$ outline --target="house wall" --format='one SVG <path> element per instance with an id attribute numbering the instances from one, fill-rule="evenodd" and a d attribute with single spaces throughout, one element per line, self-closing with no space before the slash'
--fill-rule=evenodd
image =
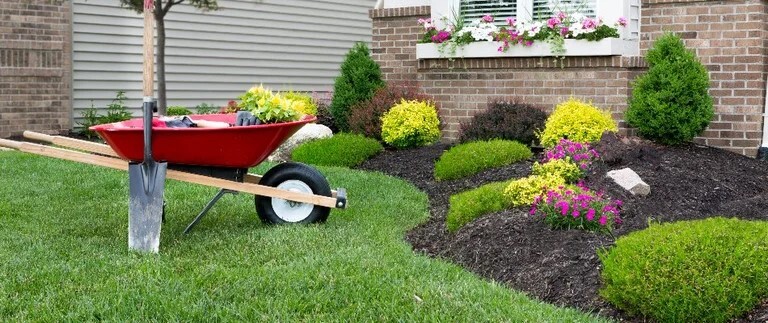
<path id="1" fill-rule="evenodd" d="M 310 0 L 219 0 L 219 11 L 202 12 L 186 4 L 174 6 L 166 17 L 166 72 L 168 105 L 180 105 L 192 107 L 204 102 L 221 107 L 255 85 L 261 84 L 273 90 L 330 91 L 344 56 L 356 41 L 371 42 L 371 22 L 367 11 L 374 7 L 376 0 L 349 1 L 339 0 L 314 1 Z M 125 91 L 134 114 L 138 115 L 142 97 L 143 27 L 142 17 L 134 12 L 120 7 L 118 1 L 73 0 L 74 116 L 77 121 L 84 109 L 93 105 L 102 109 L 115 98 L 116 91 Z"/>
<path id="2" fill-rule="evenodd" d="M 71 99 L 71 42 L 70 37 L 71 3 L 67 1 L 57 2 L 46 0 L 27 0 L 23 1 L 0 1 L 0 138 L 18 135 L 24 130 L 30 130 L 48 133 L 56 133 L 70 128 Z"/>
<path id="3" fill-rule="evenodd" d="M 446 123 L 443 133 L 445 139 L 454 140 L 458 137 L 460 123 L 471 119 L 474 114 L 485 109 L 489 99 L 513 97 L 523 102 L 541 105 L 551 110 L 558 103 L 572 96 L 588 100 L 601 107 L 611 110 L 623 133 L 631 132 L 623 120 L 633 80 L 648 68 L 641 57 L 566 57 L 562 65 L 549 57 L 536 58 L 528 57 L 473 59 L 416 59 L 415 46 L 422 34 L 422 29 L 416 22 L 417 18 L 430 16 L 430 6 L 380 9 L 370 11 L 373 22 L 373 56 L 380 64 L 386 80 L 417 79 L 426 93 L 435 97 Z M 665 31 L 673 31 L 680 34 L 688 47 L 694 49 L 702 62 L 710 72 L 711 84 L 710 92 L 714 99 L 716 115 L 709 127 L 695 142 L 723 148 L 750 156 L 755 156 L 761 139 L 763 105 L 765 98 L 765 77 L 766 3 L 756 0 L 708 1 L 663 0 L 642 0 L 640 47 L 642 56 L 653 41 Z"/>

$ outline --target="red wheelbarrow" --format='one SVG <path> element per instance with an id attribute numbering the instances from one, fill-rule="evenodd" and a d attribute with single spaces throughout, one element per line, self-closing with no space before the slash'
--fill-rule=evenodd
<path id="1" fill-rule="evenodd" d="M 152 151 L 155 160 L 168 163 L 167 178 L 221 189 L 186 228 L 185 233 L 189 232 L 224 194 L 240 192 L 254 194 L 257 214 L 263 222 L 272 224 L 324 222 L 333 208 L 347 208 L 346 189 L 331 190 L 329 184 L 322 174 L 312 167 L 299 163 L 283 163 L 274 167 L 261 176 L 248 173 L 248 169 L 261 163 L 279 146 L 305 124 L 316 121 L 316 117 L 306 116 L 298 121 L 281 123 L 221 128 L 153 128 Z M 136 163 L 143 160 L 143 120 L 138 118 L 127 121 L 91 127 L 110 145 L 106 145 L 60 136 L 53 136 L 26 131 L 23 137 L 73 149 L 65 149 L 31 143 L 0 139 L 0 145 L 29 153 L 128 171 L 128 162 Z M 235 114 L 190 115 L 193 120 L 200 120 L 235 123 Z"/>

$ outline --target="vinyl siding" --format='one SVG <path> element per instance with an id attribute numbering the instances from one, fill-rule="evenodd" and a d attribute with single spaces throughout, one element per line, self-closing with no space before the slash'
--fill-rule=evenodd
<path id="1" fill-rule="evenodd" d="M 166 17 L 166 73 L 168 105 L 194 106 L 204 102 L 220 106 L 224 105 L 255 84 L 261 84 L 274 90 L 319 91 L 330 91 L 345 54 L 358 41 L 371 42 L 371 23 L 368 13 L 377 0 L 339 0 L 312 1 L 302 0 L 219 0 L 220 10 L 203 13 L 186 4 L 176 5 Z M 142 49 L 143 21 L 141 15 L 119 6 L 118 0 L 73 0 L 73 116 L 77 122 L 83 109 L 94 105 L 103 109 L 113 99 L 117 90 L 126 91 L 129 107 L 136 108 L 133 112 L 138 116 L 142 92 Z"/>

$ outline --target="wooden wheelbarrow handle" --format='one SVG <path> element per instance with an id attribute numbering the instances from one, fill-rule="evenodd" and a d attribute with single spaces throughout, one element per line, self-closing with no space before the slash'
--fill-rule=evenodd
<path id="1" fill-rule="evenodd" d="M 24 131 L 23 136 L 29 139 L 45 142 L 60 146 L 91 152 L 112 157 L 119 157 L 116 153 L 110 146 L 93 142 L 60 136 L 55 136 L 29 131 Z"/>

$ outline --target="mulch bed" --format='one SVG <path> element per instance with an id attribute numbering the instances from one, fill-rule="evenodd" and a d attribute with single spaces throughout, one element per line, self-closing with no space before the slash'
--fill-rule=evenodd
<path id="1" fill-rule="evenodd" d="M 553 304 L 574 307 L 618 320 L 643 321 L 629 317 L 599 297 L 601 264 L 595 250 L 613 245 L 614 237 L 578 230 L 552 230 L 538 217 L 529 217 L 525 208 L 506 210 L 484 216 L 468 224 L 455 233 L 446 232 L 445 221 L 451 195 L 492 182 L 528 176 L 532 160 L 486 171 L 471 177 L 452 181 L 435 182 L 433 176 L 434 163 L 449 146 L 440 144 L 417 149 L 400 151 L 389 150 L 360 165 L 361 169 L 378 171 L 408 180 L 429 195 L 431 219 L 407 233 L 406 239 L 416 251 L 455 262 L 484 277 L 504 283 L 531 296 Z M 768 220 L 768 163 L 715 148 L 688 144 L 676 147 L 664 147 L 642 140 L 606 136 L 596 147 L 605 161 L 594 164 L 586 179 L 588 186 L 625 202 L 622 215 L 624 222 L 614 233 L 616 237 L 648 227 L 648 220 L 665 222 L 705 218 L 717 215 L 753 220 Z M 648 197 L 634 197 L 604 176 L 608 170 L 630 167 L 652 187 Z M 768 322 L 768 301 L 737 321 L 742 322 Z"/>

